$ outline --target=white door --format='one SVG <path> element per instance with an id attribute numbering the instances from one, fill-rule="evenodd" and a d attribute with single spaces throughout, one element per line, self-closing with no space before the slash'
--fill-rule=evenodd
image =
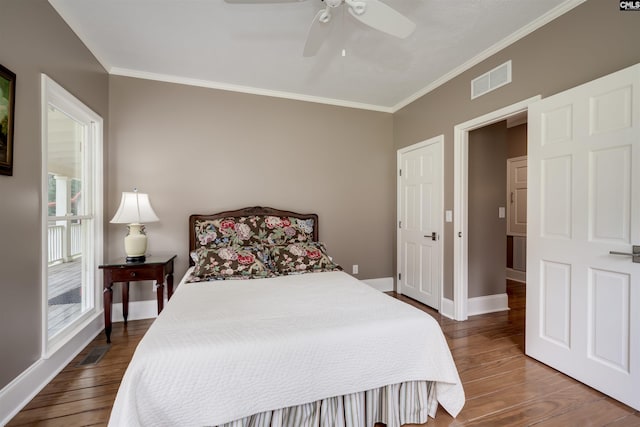
<path id="1" fill-rule="evenodd" d="M 526 236 L 527 216 L 527 156 L 513 158 L 507 159 L 507 186 L 507 194 L 509 205 L 507 212 L 507 235 L 516 236 Z"/>
<path id="2" fill-rule="evenodd" d="M 443 137 L 440 136 L 398 151 L 398 228 L 398 292 L 406 295 L 436 309 L 440 308 L 440 291 L 442 284 L 442 215 L 443 181 L 442 153 Z"/>
<path id="3" fill-rule="evenodd" d="M 535 358 L 635 408 L 640 410 L 640 263 L 633 263 L 631 257 L 609 254 L 614 251 L 631 253 L 633 245 L 640 245 L 640 107 L 640 65 L 629 68 L 535 103 L 529 109 L 529 190 L 526 335 L 526 354 Z"/>

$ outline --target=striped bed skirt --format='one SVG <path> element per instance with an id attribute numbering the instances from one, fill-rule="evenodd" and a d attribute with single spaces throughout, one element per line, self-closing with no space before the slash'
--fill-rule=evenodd
<path id="1" fill-rule="evenodd" d="M 429 381 L 410 381 L 381 387 L 376 389 L 335 397 L 328 398 L 301 405 L 264 412 L 223 424 L 217 427 L 372 427 L 377 423 L 383 423 L 390 427 L 399 427 L 405 424 L 424 424 L 429 416 L 435 416 L 438 404 L 435 395 L 434 383 Z"/>

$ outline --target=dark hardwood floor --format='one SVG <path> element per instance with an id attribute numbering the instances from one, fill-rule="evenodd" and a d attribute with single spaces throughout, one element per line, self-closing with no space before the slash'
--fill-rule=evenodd
<path id="1" fill-rule="evenodd" d="M 455 420 L 440 408 L 435 419 L 430 419 L 427 426 L 525 426 L 534 425 L 538 427 L 559 426 L 600 426 L 621 427 L 640 426 L 640 413 L 524 355 L 524 312 L 525 304 L 524 285 L 509 281 L 508 288 L 511 311 L 475 316 L 464 322 L 453 321 L 414 301 L 402 296 L 394 296 L 427 312 L 439 321 L 446 336 L 463 382 L 467 400 L 463 410 Z M 153 320 L 131 321 L 126 329 L 121 322 L 114 324 L 112 335 L 113 344 L 102 360 L 95 366 L 77 367 L 77 363 L 94 347 L 105 344 L 104 334 L 100 335 L 22 410 L 8 425 L 61 426 L 77 426 L 106 425 L 120 381 L 137 344 Z"/>

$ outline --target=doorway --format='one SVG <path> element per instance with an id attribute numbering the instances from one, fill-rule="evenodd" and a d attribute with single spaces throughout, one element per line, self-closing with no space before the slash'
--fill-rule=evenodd
<path id="1" fill-rule="evenodd" d="M 454 219 L 454 297 L 453 318 L 460 321 L 468 319 L 469 310 L 468 286 L 469 268 L 469 143 L 469 132 L 499 122 L 520 114 L 526 114 L 529 105 L 539 100 L 541 96 L 536 96 L 511 105 L 485 115 L 460 124 L 454 127 L 454 210 L 455 214 Z"/>

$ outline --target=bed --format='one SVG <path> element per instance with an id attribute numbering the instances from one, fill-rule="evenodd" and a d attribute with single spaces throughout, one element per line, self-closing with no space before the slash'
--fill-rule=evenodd
<path id="1" fill-rule="evenodd" d="M 189 220 L 190 266 L 170 301 L 141 340 L 120 385 L 110 418 L 109 426 L 330 426 L 371 427 L 380 421 L 390 427 L 411 423 L 423 423 L 435 413 L 439 404 L 455 418 L 466 401 L 458 374 L 439 324 L 429 315 L 374 289 L 350 276 L 335 264 L 318 238 L 318 216 L 260 207 L 254 207 L 208 215 L 192 215 Z"/>

